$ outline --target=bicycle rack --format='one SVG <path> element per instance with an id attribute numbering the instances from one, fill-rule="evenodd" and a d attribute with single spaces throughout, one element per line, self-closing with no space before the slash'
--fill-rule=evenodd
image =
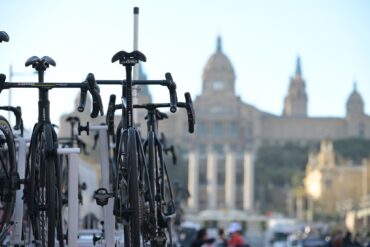
<path id="1" fill-rule="evenodd" d="M 22 239 L 22 228 L 24 208 L 23 197 L 24 184 L 20 184 L 20 190 L 17 190 L 16 193 L 15 206 L 13 219 L 14 227 L 13 233 L 10 240 L 9 245 L 13 246 L 17 245 L 28 246 Z M 25 178 L 26 156 L 26 152 L 27 144 L 31 139 L 22 137 L 19 137 L 14 140 L 18 143 L 18 173 L 21 180 Z M 30 239 L 30 244 L 31 246 L 32 239 Z M 32 234 L 29 235 L 32 237 Z"/>
<path id="2" fill-rule="evenodd" d="M 58 148 L 57 153 L 67 155 L 69 160 L 68 179 L 68 238 L 68 247 L 77 247 L 78 231 L 78 218 L 79 220 L 78 209 L 79 205 L 78 198 L 78 181 L 79 167 L 78 156 L 80 153 L 80 148 Z"/>
<path id="3" fill-rule="evenodd" d="M 109 182 L 110 171 L 109 160 L 108 138 L 107 134 L 108 126 L 106 125 L 88 125 L 83 130 L 87 132 L 93 130 L 98 131 L 99 135 L 99 150 L 101 166 L 102 187 L 107 189 L 108 192 L 111 191 L 111 186 Z M 103 207 L 104 234 L 104 238 L 105 246 L 110 247 L 115 245 L 115 220 L 113 214 L 113 198 L 108 198 L 108 204 Z"/>

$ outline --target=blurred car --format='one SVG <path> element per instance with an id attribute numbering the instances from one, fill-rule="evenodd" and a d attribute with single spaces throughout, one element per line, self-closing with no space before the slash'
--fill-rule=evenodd
<path id="1" fill-rule="evenodd" d="M 309 237 L 302 239 L 295 237 L 297 236 L 292 235 L 288 237 L 286 243 L 286 247 L 323 247 L 327 246 L 327 241 L 323 239 L 316 237 Z"/>

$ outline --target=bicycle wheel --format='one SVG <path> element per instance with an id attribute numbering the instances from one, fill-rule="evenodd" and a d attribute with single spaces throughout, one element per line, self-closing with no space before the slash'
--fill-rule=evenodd
<path id="1" fill-rule="evenodd" d="M 155 240 L 158 240 L 157 235 L 158 224 L 157 207 L 157 203 L 154 199 L 157 195 L 156 181 L 157 173 L 156 175 L 157 165 L 157 156 L 155 150 L 156 150 L 155 145 L 155 137 L 154 132 L 151 131 L 148 136 L 148 155 L 147 157 L 148 163 L 149 182 L 152 194 L 153 202 L 151 202 L 152 206 L 151 207 L 151 217 L 154 222 L 153 221 L 153 226 L 150 227 L 153 229 L 149 229 L 151 232 L 151 246 L 157 246 L 157 241 Z"/>
<path id="2" fill-rule="evenodd" d="M 30 212 L 31 220 L 36 246 L 49 247 L 55 247 L 55 236 L 57 213 L 59 211 L 60 193 L 58 196 L 58 186 L 56 170 L 57 164 L 56 154 L 53 149 L 54 145 L 53 138 L 53 131 L 49 125 L 43 125 L 39 131 L 35 128 L 37 132 L 34 137 L 35 139 L 31 140 L 31 159 L 30 190 Z"/>
<path id="3" fill-rule="evenodd" d="M 15 145 L 12 131 L 10 126 L 8 122 L 4 117 L 0 116 L 0 216 L 0 242 L 2 243 L 4 239 L 11 224 L 10 220 L 12 215 L 15 203 L 15 187 L 14 189 L 11 181 L 17 173 L 17 165 L 16 160 Z"/>
<path id="4" fill-rule="evenodd" d="M 139 200 L 139 190 L 138 167 L 137 149 L 136 142 L 136 134 L 134 129 L 128 129 L 127 152 L 128 178 L 128 207 L 130 211 L 130 215 L 128 219 L 128 224 L 125 225 L 124 229 L 125 233 L 125 237 L 128 237 L 127 242 L 125 238 L 125 246 L 137 247 L 140 246 L 141 235 L 140 232 L 141 211 L 140 207 L 141 207 Z"/>

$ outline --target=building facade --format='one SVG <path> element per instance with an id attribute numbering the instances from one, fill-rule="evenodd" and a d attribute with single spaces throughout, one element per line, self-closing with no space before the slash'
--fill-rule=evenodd
<path id="1" fill-rule="evenodd" d="M 180 114 L 170 115 L 171 120 L 163 123 L 160 127 L 166 129 L 170 123 L 172 132 L 168 133 L 168 137 L 183 146 L 188 155 L 189 173 L 188 187 L 192 196 L 189 200 L 189 210 L 195 212 L 209 208 L 249 210 L 253 208 L 254 175 L 253 158 L 261 145 L 281 145 L 288 142 L 301 144 L 318 143 L 324 138 L 337 139 L 355 137 L 370 138 L 370 117 L 364 113 L 364 102 L 356 87 L 351 92 L 346 104 L 346 114 L 345 118 L 335 117 L 311 117 L 307 115 L 308 97 L 306 90 L 306 83 L 303 76 L 301 62 L 298 57 L 294 75 L 290 78 L 288 91 L 284 101 L 284 108 L 281 115 L 271 114 L 242 101 L 235 90 L 236 77 L 232 63 L 222 49 L 221 38 L 218 36 L 216 50 L 208 60 L 203 70 L 202 83 L 202 92 L 194 100 L 194 104 L 196 116 L 196 130 L 195 135 L 187 135 L 187 120 Z"/>
<path id="2" fill-rule="evenodd" d="M 368 194 L 370 187 L 368 180 L 370 176 L 369 162 L 366 158 L 360 164 L 356 164 L 349 160 L 341 159 L 337 157 L 331 140 L 323 139 L 320 145 L 320 151 L 317 153 L 311 152 L 309 155 L 304 182 L 305 193 L 308 200 L 307 211 L 312 216 L 315 212 L 330 216 L 337 215 L 343 215 L 348 211 L 359 208 L 361 202 Z"/>

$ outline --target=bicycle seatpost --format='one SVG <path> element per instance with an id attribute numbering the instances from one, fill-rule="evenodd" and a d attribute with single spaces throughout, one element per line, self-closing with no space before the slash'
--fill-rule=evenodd
<path id="1" fill-rule="evenodd" d="M 49 65 L 56 66 L 55 62 L 52 58 L 48 56 L 44 56 L 40 58 L 36 56 L 32 56 L 25 62 L 25 66 L 27 67 L 31 65 L 38 73 L 38 79 L 40 83 L 44 83 L 44 73 L 47 68 L 49 68 Z M 48 97 L 48 89 L 46 88 L 41 88 L 43 89 L 39 89 L 39 103 L 38 101 L 39 109 L 39 122 L 44 121 L 50 122 L 50 103 Z"/>
<path id="2" fill-rule="evenodd" d="M 127 128 L 128 127 L 132 127 L 133 125 L 133 113 L 132 90 L 132 67 L 140 61 L 146 62 L 146 58 L 144 54 L 136 50 L 130 53 L 124 51 L 120 51 L 115 54 L 112 58 L 112 63 L 116 62 L 117 61 L 125 67 L 126 71 L 126 88 L 122 83 L 122 102 L 125 96 L 126 99 Z M 122 112 L 122 116 L 124 116 L 124 112 Z"/>

